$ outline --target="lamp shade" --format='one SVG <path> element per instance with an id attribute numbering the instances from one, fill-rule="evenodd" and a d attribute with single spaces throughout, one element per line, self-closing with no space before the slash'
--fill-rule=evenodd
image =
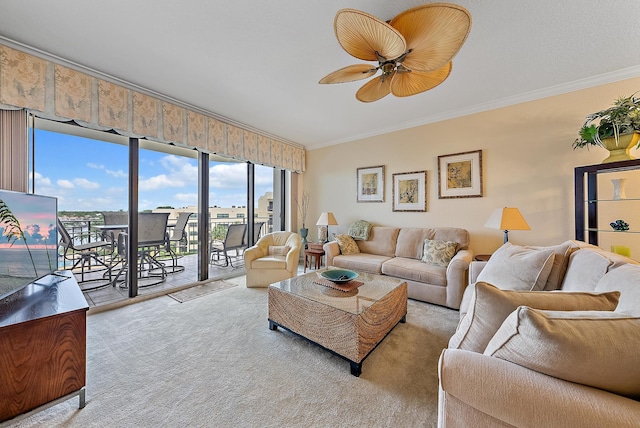
<path id="1" fill-rule="evenodd" d="M 332 212 L 322 212 L 316 224 L 316 225 L 320 226 L 321 225 L 328 225 L 326 226 L 334 225 L 338 225 L 338 223 L 334 216 Z"/>
<path id="2" fill-rule="evenodd" d="M 505 207 L 501 208 L 495 209 L 485 224 L 485 227 L 490 228 L 504 230 L 531 230 L 529 226 L 518 209 L 519 208 L 511 208 Z"/>

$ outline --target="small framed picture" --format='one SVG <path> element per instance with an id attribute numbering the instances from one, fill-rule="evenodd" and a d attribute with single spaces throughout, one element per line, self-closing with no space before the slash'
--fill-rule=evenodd
<path id="1" fill-rule="evenodd" d="M 385 166 L 373 166 L 375 167 L 357 168 L 357 202 L 384 202 Z"/>
<path id="2" fill-rule="evenodd" d="M 482 150 L 473 151 L 447 155 L 438 156 L 438 171 L 439 193 L 439 199 L 456 198 L 483 197 L 482 178 Z"/>
<path id="3" fill-rule="evenodd" d="M 426 211 L 427 188 L 426 185 L 427 171 L 416 171 L 418 172 L 399 173 L 393 174 L 393 211 L 397 212 L 410 211 Z"/>

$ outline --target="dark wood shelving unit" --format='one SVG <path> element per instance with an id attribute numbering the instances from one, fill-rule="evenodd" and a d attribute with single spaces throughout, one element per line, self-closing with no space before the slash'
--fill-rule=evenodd
<path id="1" fill-rule="evenodd" d="M 587 242 L 594 245 L 598 245 L 598 188 L 597 183 L 598 175 L 602 174 L 640 169 L 640 159 L 576 167 L 574 171 L 574 190 L 575 212 L 575 239 Z M 585 174 L 586 176 L 586 186 L 585 183 Z"/>
<path id="2" fill-rule="evenodd" d="M 86 374 L 86 314 L 89 307 L 84 296 L 71 272 L 65 271 L 58 274 L 50 275 L 32 283 L 0 301 L 0 426 L 19 420 L 33 413 L 78 395 L 80 408 L 84 407 Z"/>

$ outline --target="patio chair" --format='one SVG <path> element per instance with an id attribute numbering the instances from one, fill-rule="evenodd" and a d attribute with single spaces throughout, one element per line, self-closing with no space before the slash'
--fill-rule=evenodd
<path id="1" fill-rule="evenodd" d="M 262 229 L 265 223 L 266 222 L 255 222 L 253 232 L 254 236 L 252 241 L 246 243 L 246 247 L 249 247 L 255 245 L 255 244 L 258 240 L 260 238 Z"/>
<path id="2" fill-rule="evenodd" d="M 167 273 L 165 266 L 159 259 L 161 253 L 161 249 L 165 248 L 167 239 L 166 234 L 169 213 L 138 213 L 138 241 L 137 254 L 138 280 L 154 279 L 150 282 L 138 283 L 138 287 L 145 287 L 158 284 L 165 281 Z M 129 232 L 121 232 L 118 238 L 118 252 L 123 261 L 122 266 L 119 271 L 116 280 L 119 280 L 123 273 L 126 285 L 129 271 L 128 267 L 131 262 L 127 257 L 127 252 Z"/>
<path id="3" fill-rule="evenodd" d="M 102 212 L 104 223 L 105 226 L 122 225 L 128 225 L 128 213 L 121 211 L 108 211 L 106 212 Z M 118 239 L 118 234 L 127 229 L 125 228 L 123 229 L 110 229 L 103 231 L 103 239 L 107 240 L 111 240 L 116 245 Z"/>
<path id="4" fill-rule="evenodd" d="M 166 250 L 169 254 L 171 262 L 171 266 L 166 266 L 167 273 L 175 273 L 184 271 L 185 267 L 177 264 L 177 259 L 181 257 L 172 246 L 172 242 L 177 247 L 180 242 L 187 243 L 187 223 L 192 213 L 186 212 L 180 213 L 176 222 L 171 231 L 167 233 L 166 246 Z"/>
<path id="5" fill-rule="evenodd" d="M 101 271 L 104 267 L 108 272 L 109 281 L 92 288 L 83 288 L 83 290 L 89 290 L 105 286 L 112 283 L 111 270 L 111 263 L 106 261 L 106 257 L 111 255 L 114 250 L 114 243 L 106 240 L 96 240 L 81 244 L 77 244 L 60 219 L 58 219 L 57 223 L 60 236 L 60 244 L 64 249 L 63 258 L 73 262 L 71 272 L 80 265 L 80 279 L 78 283 L 84 283 L 98 281 L 104 281 L 103 276 L 87 279 L 85 279 L 85 274 L 98 271 L 91 267 L 99 265 Z"/>
<path id="6" fill-rule="evenodd" d="M 246 224 L 229 224 L 224 241 L 213 241 L 210 246 L 210 250 L 211 254 L 210 259 L 210 263 L 219 266 L 229 266 L 234 267 L 232 263 L 232 257 L 237 259 L 240 255 L 239 253 L 245 246 Z M 220 257 L 222 253 L 224 256 L 224 265 L 221 264 Z M 236 252 L 235 256 L 231 256 L 228 252 L 235 250 Z"/>

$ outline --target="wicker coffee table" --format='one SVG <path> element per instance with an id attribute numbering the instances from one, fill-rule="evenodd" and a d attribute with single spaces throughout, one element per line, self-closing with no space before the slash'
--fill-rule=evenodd
<path id="1" fill-rule="evenodd" d="M 350 362 L 351 374 L 360 376 L 362 368 L 362 362 L 370 353 L 399 322 L 405 322 L 407 310 L 407 283 L 401 280 L 373 274 L 359 273 L 358 280 L 364 282 L 361 286 L 351 291 L 345 292 L 314 283 L 324 269 L 269 285 L 268 292 L 269 328 L 274 331 L 280 326 L 326 349 Z"/>

